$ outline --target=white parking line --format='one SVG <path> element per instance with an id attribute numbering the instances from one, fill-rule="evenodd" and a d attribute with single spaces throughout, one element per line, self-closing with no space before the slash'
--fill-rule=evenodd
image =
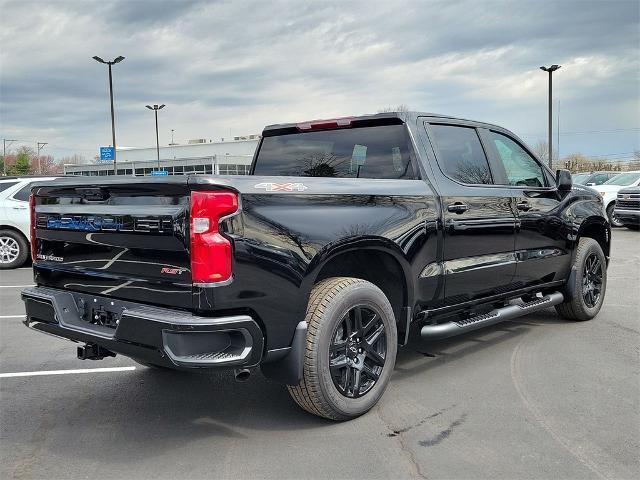
<path id="1" fill-rule="evenodd" d="M 4 373 L 0 373 L 0 378 L 24 377 L 35 376 L 57 375 L 74 374 L 99 373 L 113 372 L 128 371 L 132 371 L 136 369 L 135 365 L 127 367 L 116 367 L 106 368 L 84 369 L 62 370 L 43 371 L 25 372 Z"/>
<path id="2" fill-rule="evenodd" d="M 27 285 L 0 285 L 0 288 L 22 288 L 33 287 L 36 285 L 34 284 L 29 284 Z"/>
<path id="3" fill-rule="evenodd" d="M 0 319 L 10 319 L 19 318 L 23 318 L 27 315 L 23 314 L 21 315 L 10 315 L 0 316 Z"/>

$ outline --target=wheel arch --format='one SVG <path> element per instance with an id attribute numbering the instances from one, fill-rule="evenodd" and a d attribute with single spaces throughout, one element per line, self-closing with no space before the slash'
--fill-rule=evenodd
<path id="1" fill-rule="evenodd" d="M 576 239 L 576 248 L 580 238 L 586 237 L 592 238 L 599 243 L 603 251 L 608 263 L 610 254 L 611 229 L 607 221 L 603 217 L 592 216 L 584 220 L 580 225 Z"/>
<path id="2" fill-rule="evenodd" d="M 326 247 L 315 256 L 310 263 L 303 283 L 304 287 L 305 298 L 309 298 L 311 290 L 315 284 L 326 278 L 341 276 L 359 278 L 370 282 L 380 288 L 387 297 L 393 309 L 400 332 L 405 333 L 407 320 L 407 313 L 406 308 L 413 304 L 413 284 L 410 272 L 411 268 L 402 251 L 398 245 L 387 239 L 374 237 L 340 242 Z M 404 335 L 398 335 L 399 340 L 404 343 Z"/>
<path id="3" fill-rule="evenodd" d="M 9 230 L 19 234 L 24 238 L 28 245 L 30 241 L 29 237 L 24 234 L 24 232 L 18 228 L 12 225 L 0 224 L 0 230 Z"/>

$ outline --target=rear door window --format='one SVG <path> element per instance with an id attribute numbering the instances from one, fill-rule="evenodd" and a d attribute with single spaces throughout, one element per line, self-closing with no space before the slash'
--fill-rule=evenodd
<path id="1" fill-rule="evenodd" d="M 17 184 L 19 182 L 1 182 L 0 185 L 0 192 L 1 192 Z"/>
<path id="2" fill-rule="evenodd" d="M 386 125 L 380 126 L 306 132 L 264 137 L 255 162 L 254 175 L 277 176 L 326 177 L 392 179 L 417 179 L 412 160 L 414 155 L 410 138 L 404 125 Z"/>
<path id="3" fill-rule="evenodd" d="M 475 129 L 471 127 L 431 124 L 430 128 L 433 135 L 437 151 L 437 162 L 440 168 L 448 177 L 465 184 L 492 184 L 493 180 L 487 159 L 478 135 Z"/>

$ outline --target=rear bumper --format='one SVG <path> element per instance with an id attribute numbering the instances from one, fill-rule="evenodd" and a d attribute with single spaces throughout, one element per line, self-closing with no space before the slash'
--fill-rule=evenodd
<path id="1" fill-rule="evenodd" d="M 114 300 L 109 298 L 42 287 L 33 287 L 21 291 L 26 310 L 25 325 L 33 329 L 77 342 L 94 343 L 112 352 L 150 363 L 175 368 L 252 367 L 261 362 L 264 345 L 264 336 L 258 325 L 250 316 L 240 315 L 211 318 L 192 315 L 188 312 L 154 307 L 138 303 Z M 115 327 L 92 324 L 90 320 L 96 312 L 106 312 Z"/>

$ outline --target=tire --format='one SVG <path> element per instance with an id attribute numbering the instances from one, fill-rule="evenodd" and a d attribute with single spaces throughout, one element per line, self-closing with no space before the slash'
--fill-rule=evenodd
<path id="1" fill-rule="evenodd" d="M 606 263 L 606 259 L 602 250 L 598 242 L 594 238 L 580 238 L 573 265 L 576 269 L 576 274 L 569 280 L 574 285 L 568 285 L 568 290 L 574 292 L 573 298 L 570 298 L 555 307 L 559 315 L 566 319 L 577 321 L 584 321 L 589 320 L 596 316 L 600 310 L 605 297 L 607 280 Z M 594 258 L 598 260 L 601 270 L 600 288 L 597 300 L 592 304 L 590 304 L 593 297 L 589 297 L 589 293 L 585 293 L 584 281 L 585 282 L 585 269 L 587 262 L 591 262 Z M 595 277 L 591 273 L 586 279 L 587 282 Z M 598 284 L 595 281 L 591 284 Z"/>
<path id="2" fill-rule="evenodd" d="M 21 233 L 11 230 L 0 230 L 0 269 L 11 269 L 21 267 L 26 261 L 29 254 L 29 244 L 28 242 Z"/>
<path id="3" fill-rule="evenodd" d="M 616 227 L 622 227 L 623 223 L 615 216 L 614 210 L 615 206 L 615 202 L 613 202 L 607 207 L 606 211 L 609 222 L 611 226 Z"/>
<path id="4" fill-rule="evenodd" d="M 297 386 L 287 388 L 296 403 L 309 413 L 332 420 L 342 421 L 352 419 L 364 414 L 374 406 L 385 391 L 394 368 L 397 350 L 397 329 L 392 308 L 384 293 L 372 283 L 359 279 L 347 277 L 334 277 L 322 281 L 315 285 L 311 293 L 306 315 L 307 337 L 302 379 Z M 359 311 L 361 329 L 356 329 Z"/>

